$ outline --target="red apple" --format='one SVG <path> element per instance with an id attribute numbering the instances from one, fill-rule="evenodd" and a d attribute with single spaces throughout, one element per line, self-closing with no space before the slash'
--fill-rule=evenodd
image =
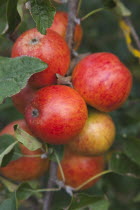
<path id="1" fill-rule="evenodd" d="M 98 111 L 90 110 L 89 112 L 89 116 L 84 127 L 78 136 L 77 136 L 68 144 L 68 148 L 73 151 L 79 154 L 83 155 L 92 156 L 96 155 L 100 155 L 104 153 L 110 148 L 114 141 L 115 135 L 115 126 L 113 121 L 109 115 Z"/>
<path id="2" fill-rule="evenodd" d="M 52 29 L 54 31 L 56 31 L 58 33 L 64 38 L 66 37 L 66 33 L 68 22 L 68 14 L 65 12 L 60 11 L 56 12 L 56 13 L 54 17 L 54 20 L 52 26 L 49 28 Z M 75 28 L 74 37 L 74 46 L 75 50 L 78 49 L 79 46 L 81 42 L 83 34 L 83 32 L 82 28 L 80 24 L 76 24 Z"/>
<path id="3" fill-rule="evenodd" d="M 78 187 L 92 177 L 95 176 L 100 173 L 104 170 L 105 161 L 103 156 L 90 157 L 79 155 L 67 149 L 64 152 L 64 154 L 61 164 L 65 178 L 65 184 L 70 186 L 74 188 L 76 188 Z M 81 188 L 82 190 L 85 189 L 92 187 L 98 180 L 99 179 L 96 179 L 89 182 L 89 183 L 85 185 Z M 62 178 L 59 168 L 58 171 L 58 179 L 62 180 Z"/>
<path id="4" fill-rule="evenodd" d="M 39 32 L 38 32 L 36 28 L 33 28 L 23 33 L 16 41 L 13 46 L 12 51 L 12 57 L 22 56 L 24 55 L 36 57 L 40 59 L 48 64 L 48 68 L 47 68 L 43 71 L 34 74 L 30 77 L 29 82 L 30 85 L 35 88 L 40 88 L 47 85 L 55 84 L 56 80 L 56 73 L 60 74 L 61 75 L 65 75 L 68 69 L 70 62 L 70 52 L 66 42 L 65 41 L 59 34 L 55 32 L 50 29 L 47 30 L 47 34 L 43 35 Z"/>
<path id="5" fill-rule="evenodd" d="M 85 99 L 86 103 L 101 111 L 108 112 L 112 111 L 120 107 L 126 100 L 131 90 L 132 84 L 132 77 L 131 73 L 128 69 L 118 58 L 118 57 L 111 53 L 103 52 L 99 53 L 95 53 L 88 56 L 87 56 L 78 63 L 75 68 L 72 77 L 72 81 L 75 89 L 79 92 L 81 96 Z"/>
<path id="6" fill-rule="evenodd" d="M 24 113 L 25 108 L 29 102 L 30 102 L 36 91 L 28 85 L 25 85 L 27 86 L 20 91 L 20 92 L 12 96 L 12 100 L 14 105 L 17 109 L 19 112 Z"/>
<path id="7" fill-rule="evenodd" d="M 43 159 L 40 157 L 33 157 L 33 155 L 39 155 L 43 154 L 42 150 L 40 149 L 33 151 L 28 150 L 23 144 L 19 143 L 19 146 L 22 154 L 26 156 L 26 155 L 29 157 L 21 157 L 18 159 L 10 162 L 4 167 L 0 167 L 0 173 L 4 176 L 13 180 L 18 181 L 25 181 L 29 180 L 34 179 L 42 175 L 48 169 L 49 161 L 48 159 Z M 25 121 L 23 120 L 18 120 L 13 122 L 8 125 L 0 132 L 0 136 L 6 134 L 14 136 L 14 130 L 13 126 L 17 123 L 20 127 L 31 135 L 33 135 L 27 126 Z"/>
<path id="8" fill-rule="evenodd" d="M 27 106 L 25 110 L 25 117 L 28 125 L 31 130 L 34 134 L 36 136 L 42 140 L 51 144 L 65 144 L 78 134 L 82 129 L 86 121 L 87 117 L 87 109 L 86 104 L 82 97 L 73 89 L 67 86 L 59 85 L 55 85 L 51 86 L 45 87 L 37 91 L 31 102 Z"/>

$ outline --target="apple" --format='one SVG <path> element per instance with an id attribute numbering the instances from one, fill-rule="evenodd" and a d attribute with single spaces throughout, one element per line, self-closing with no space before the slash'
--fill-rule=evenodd
<path id="1" fill-rule="evenodd" d="M 61 11 L 57 11 L 54 17 L 54 20 L 52 26 L 49 28 L 52 29 L 54 31 L 55 31 L 59 34 L 65 39 L 66 35 L 67 28 L 68 22 L 68 14 L 65 12 Z M 82 28 L 80 24 L 76 24 L 74 34 L 74 49 L 77 50 L 81 42 L 83 34 L 83 32 Z"/>
<path id="2" fill-rule="evenodd" d="M 38 32 L 36 28 L 33 28 L 21 34 L 14 44 L 12 48 L 12 52 L 11 56 L 14 57 L 12 58 L 25 55 L 39 58 L 40 59 L 48 64 L 48 68 L 40 72 L 33 74 L 29 79 L 29 84 L 34 88 L 39 88 L 43 87 L 47 85 L 51 85 L 56 83 L 56 73 L 60 74 L 61 75 L 65 75 L 68 69 L 70 62 L 70 51 L 67 44 L 63 38 L 57 33 L 56 32 L 51 30 L 52 29 L 47 29 L 47 34 L 43 35 L 39 32 Z"/>
<path id="3" fill-rule="evenodd" d="M 72 152 L 68 149 L 65 149 L 64 151 L 64 155 L 61 161 L 61 164 L 62 168 L 65 178 L 65 185 L 68 185 L 74 188 L 76 188 L 78 187 L 92 177 L 95 176 L 100 173 L 104 170 L 105 163 L 104 156 L 99 156 L 91 157 L 75 154 L 77 153 Z M 97 182 L 99 178 L 96 179 L 91 181 L 82 187 L 81 190 L 87 189 L 91 187 Z M 61 180 L 62 180 L 62 178 L 60 170 L 58 168 L 58 179 Z"/>
<path id="4" fill-rule="evenodd" d="M 27 123 L 29 127 L 36 137 L 40 138 L 43 141 L 47 142 L 51 144 L 65 144 L 69 142 L 72 138 L 79 134 L 79 133 L 83 128 L 87 118 L 87 107 L 85 102 L 81 96 L 73 89 L 67 86 L 61 85 L 54 85 L 48 86 L 40 89 L 36 93 L 32 100 L 25 109 L 25 118 Z"/>
<path id="5" fill-rule="evenodd" d="M 28 150 L 23 144 L 19 143 L 19 147 L 23 156 L 18 159 L 14 160 L 10 162 L 5 166 L 4 167 L 0 167 L 0 174 L 1 174 L 7 178 L 11 179 L 15 181 L 25 181 L 35 179 L 40 176 L 43 175 L 48 168 L 49 164 L 49 162 L 48 158 L 43 159 L 41 158 L 41 154 L 43 154 L 43 151 L 40 149 L 33 151 Z M 25 120 L 21 119 L 13 122 L 9 124 L 0 132 L 0 136 L 6 134 L 14 136 L 14 130 L 13 126 L 17 123 L 20 127 L 31 135 L 32 135 L 31 131 L 29 129 L 26 124 Z M 40 157 L 32 157 L 35 155 L 40 155 Z"/>
<path id="6" fill-rule="evenodd" d="M 110 148 L 114 141 L 115 135 L 115 131 L 116 131 L 114 123 L 112 119 L 108 114 L 90 109 L 89 112 L 89 116 L 84 127 L 78 136 L 77 136 L 68 144 L 68 148 L 73 151 L 79 154 L 83 155 L 92 156 L 96 155 L 100 155 L 104 153 Z"/>
<path id="7" fill-rule="evenodd" d="M 94 53 L 87 56 L 80 61 L 76 66 L 72 75 L 72 82 L 75 89 L 79 92 L 81 96 L 85 99 L 86 103 L 97 109 L 101 111 L 108 112 L 112 111 L 120 107 L 126 100 L 130 93 L 132 85 L 132 77 L 131 73 L 127 67 L 120 61 L 118 57 L 111 53 L 103 52 L 99 52 L 101 53 Z"/>
<path id="8" fill-rule="evenodd" d="M 17 110 L 23 114 L 25 109 L 25 108 L 30 101 L 34 95 L 36 91 L 28 85 L 26 85 L 26 87 L 22 89 L 19 93 L 16 94 L 11 97 L 14 105 L 17 109 Z"/>

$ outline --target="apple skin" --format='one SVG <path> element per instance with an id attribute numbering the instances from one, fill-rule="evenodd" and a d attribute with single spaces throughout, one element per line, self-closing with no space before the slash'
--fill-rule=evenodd
<path id="1" fill-rule="evenodd" d="M 20 92 L 16 94 L 11 97 L 14 105 L 17 109 L 17 110 L 23 114 L 25 109 L 25 108 L 29 102 L 30 102 L 36 91 L 36 90 L 32 88 L 28 85 L 26 85 L 25 88 L 23 88 Z"/>
<path id="2" fill-rule="evenodd" d="M 52 26 L 49 28 L 52 29 L 54 31 L 55 31 L 59 34 L 65 39 L 66 35 L 66 33 L 68 22 L 68 14 L 65 12 L 60 11 L 56 12 Z M 74 34 L 74 49 L 77 50 L 80 45 L 83 35 L 83 31 L 81 26 L 80 24 L 76 24 Z"/>
<path id="3" fill-rule="evenodd" d="M 36 137 L 40 138 L 40 140 L 47 142 L 51 144 L 66 144 L 82 130 L 86 121 L 88 113 L 87 112 L 87 107 L 85 102 L 81 96 L 73 89 L 67 86 L 61 85 L 54 85 L 48 86 L 40 89 L 36 93 L 32 100 L 27 106 L 25 110 L 25 118 L 27 123 L 29 127 Z"/>
<path id="4" fill-rule="evenodd" d="M 65 178 L 65 184 L 70 186 L 74 188 L 76 188 L 78 187 L 90 178 L 100 173 L 104 170 L 105 164 L 104 156 L 100 156 L 90 157 L 76 154 L 68 149 L 65 149 L 63 159 L 61 160 L 61 164 Z M 84 190 L 89 188 L 93 186 L 99 179 L 99 178 L 96 179 L 90 182 L 81 188 L 81 190 Z M 61 180 L 62 180 L 61 174 L 59 168 L 58 170 L 58 179 Z"/>
<path id="5" fill-rule="evenodd" d="M 89 116 L 84 127 L 78 136 L 77 136 L 67 145 L 69 149 L 81 155 L 85 155 L 90 156 L 99 155 L 103 154 L 110 148 L 114 141 L 116 131 L 115 126 L 115 125 L 112 119 L 108 114 L 97 111 L 90 109 L 89 114 Z"/>
<path id="6" fill-rule="evenodd" d="M 12 55 L 11 53 L 12 58 L 25 55 L 39 58 L 40 59 L 48 64 L 48 68 L 40 72 L 33 74 L 29 79 L 29 84 L 34 88 L 39 88 L 43 87 L 47 85 L 51 85 L 56 83 L 56 73 L 60 74 L 61 75 L 65 75 L 68 69 L 70 62 L 70 51 L 67 44 L 63 38 L 57 33 L 56 32 L 51 30 L 52 29 L 47 29 L 47 34 L 43 35 L 39 32 L 38 32 L 36 28 L 34 28 L 27 31 L 20 35 L 14 44 L 12 50 Z"/>
<path id="7" fill-rule="evenodd" d="M 43 159 L 40 157 L 21 157 L 18 159 L 10 162 L 4 167 L 0 167 L 0 173 L 4 176 L 15 181 L 25 181 L 35 179 L 44 174 L 47 170 L 49 166 L 49 160 L 47 159 Z M 14 131 L 13 126 L 17 123 L 20 127 L 31 135 L 32 135 L 31 131 L 29 129 L 26 124 L 25 120 L 20 119 L 22 120 L 17 120 L 9 124 L 0 132 L 0 136 L 6 134 L 14 136 Z M 44 153 L 40 149 L 33 151 L 28 150 L 24 145 L 19 143 L 19 146 L 23 155 L 35 155 L 42 154 Z"/>
<path id="8" fill-rule="evenodd" d="M 72 75 L 72 82 L 75 89 L 79 92 L 81 96 L 85 99 L 86 103 L 99 110 L 100 111 L 109 112 L 114 110 L 120 107 L 126 100 L 131 90 L 132 84 L 132 77 L 131 73 L 128 69 L 118 58 L 118 57 L 111 53 L 103 52 L 99 52 L 101 53 L 95 53 L 88 56 L 87 56 L 78 63 L 74 69 L 74 71 Z"/>

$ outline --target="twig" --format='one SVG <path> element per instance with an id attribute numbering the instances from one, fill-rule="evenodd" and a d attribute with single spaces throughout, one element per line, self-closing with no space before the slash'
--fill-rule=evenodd
<path id="1" fill-rule="evenodd" d="M 68 24 L 66 36 L 66 41 L 71 51 L 71 55 L 72 53 L 74 41 L 73 43 L 73 36 L 75 28 L 76 22 L 76 17 L 77 13 L 78 5 L 79 0 L 69 0 L 68 3 Z"/>
<path id="2" fill-rule="evenodd" d="M 57 163 L 53 161 L 51 161 L 50 166 L 49 175 L 48 186 L 46 187 L 51 188 L 53 188 L 55 184 L 56 177 L 57 171 Z M 46 192 L 45 195 L 44 199 L 43 210 L 51 210 L 51 207 L 52 199 L 54 192 L 52 191 L 48 191 L 50 192 Z"/>
<path id="3" fill-rule="evenodd" d="M 138 36 L 136 31 L 131 21 L 130 17 L 126 16 L 127 17 L 123 17 L 123 20 L 126 22 L 127 26 L 128 24 L 131 30 L 131 34 L 133 38 L 134 39 L 138 49 L 140 50 L 140 41 L 139 36 Z"/>

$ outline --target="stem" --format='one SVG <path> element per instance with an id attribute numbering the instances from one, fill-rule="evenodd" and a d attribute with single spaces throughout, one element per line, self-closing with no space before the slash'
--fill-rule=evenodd
<path id="1" fill-rule="evenodd" d="M 108 170 L 104 171 L 100 173 L 95 176 L 92 177 L 86 181 L 76 188 L 75 187 L 75 191 L 78 191 L 79 190 L 84 186 L 90 182 L 101 176 L 106 174 L 109 173 L 114 172 L 111 170 Z"/>
<path id="2" fill-rule="evenodd" d="M 78 15 L 81 7 L 82 1 L 83 0 L 79 0 L 77 11 L 77 15 Z"/>
<path id="3" fill-rule="evenodd" d="M 97 9 L 92 11 L 87 14 L 83 17 L 82 16 L 81 21 L 85 20 L 86 19 L 90 16 L 101 11 L 105 9 L 106 8 L 99 8 Z"/>
<path id="4" fill-rule="evenodd" d="M 65 182 L 65 178 L 62 167 L 60 163 L 60 161 L 58 157 L 56 152 L 55 151 L 55 156 L 58 164 L 58 168 L 59 167 L 62 178 L 63 182 Z"/>
<path id="5" fill-rule="evenodd" d="M 57 168 L 57 163 L 53 161 L 51 161 L 50 166 L 49 175 L 48 186 L 46 186 L 50 189 L 49 190 L 45 195 L 44 200 L 43 210 L 51 210 L 52 196 L 53 198 L 54 191 L 53 187 L 55 183 L 54 180 L 56 180 Z M 58 188 L 57 189 L 58 191 Z M 55 190 L 56 192 L 56 189 Z"/>
<path id="6" fill-rule="evenodd" d="M 75 19 L 76 21 L 76 17 L 78 5 L 79 0 L 69 0 L 68 3 L 68 23 L 66 37 L 66 41 L 72 54 L 73 47 L 74 43 L 73 40 L 73 36 L 75 28 L 76 23 Z"/>
<path id="7" fill-rule="evenodd" d="M 140 50 L 140 40 L 134 27 L 131 21 L 130 17 L 126 16 L 128 17 L 123 17 L 123 20 L 126 22 L 127 26 L 128 24 L 131 29 L 131 34 L 133 38 L 134 39 L 138 49 Z"/>

